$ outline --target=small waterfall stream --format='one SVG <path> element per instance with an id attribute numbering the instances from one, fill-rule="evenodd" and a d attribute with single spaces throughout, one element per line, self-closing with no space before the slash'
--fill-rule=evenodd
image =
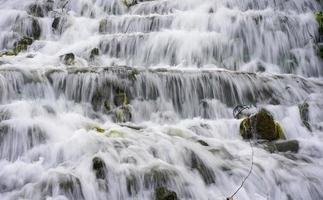
<path id="1" fill-rule="evenodd" d="M 265 107 L 281 126 L 288 140 L 298 140 L 299 152 L 271 152 L 260 144 L 253 147 L 253 171 L 233 199 L 258 200 L 318 200 L 323 199 L 323 93 L 322 25 L 317 19 L 323 7 L 322 0 L 103 0 L 0 0 L 0 199 L 57 200 L 73 199 L 78 200 L 154 200 L 158 189 L 165 188 L 176 193 L 178 200 L 224 200 L 234 193 L 248 173 L 252 161 L 250 144 L 240 136 L 240 124 L 243 119 L 235 119 L 232 114 L 236 105 L 254 105 L 255 111 Z M 301 110 L 303 104 L 307 106 L 306 114 Z"/>

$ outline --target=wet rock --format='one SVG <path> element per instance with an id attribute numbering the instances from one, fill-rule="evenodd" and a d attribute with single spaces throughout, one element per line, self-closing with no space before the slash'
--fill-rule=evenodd
<path id="1" fill-rule="evenodd" d="M 33 18 L 31 20 L 31 29 L 27 31 L 27 36 L 30 37 L 31 37 L 36 40 L 40 38 L 41 34 L 41 27 L 37 19 Z"/>
<path id="2" fill-rule="evenodd" d="M 113 101 L 114 101 L 114 105 L 117 107 L 120 106 L 124 106 L 128 104 L 129 102 L 128 103 L 128 98 L 126 92 L 123 90 L 119 88 L 117 88 L 116 90 L 115 88 L 115 93 Z"/>
<path id="3" fill-rule="evenodd" d="M 107 171 L 105 163 L 101 158 L 97 157 L 95 157 L 94 159 L 93 157 L 92 164 L 92 168 L 95 173 L 97 179 L 105 179 L 106 175 L 106 171 Z"/>
<path id="4" fill-rule="evenodd" d="M 128 194 L 132 196 L 133 195 L 137 194 L 140 188 L 138 178 L 134 175 L 132 174 L 128 176 L 127 175 L 126 180 L 127 190 Z"/>
<path id="5" fill-rule="evenodd" d="M 299 109 L 300 117 L 304 126 L 310 131 L 312 131 L 311 126 L 309 122 L 309 104 L 307 102 L 303 102 L 305 103 L 299 105 L 298 107 Z"/>
<path id="6" fill-rule="evenodd" d="M 299 150 L 299 142 L 296 140 L 291 140 L 287 141 L 283 141 L 267 143 L 265 146 L 265 149 L 272 153 L 277 152 L 288 152 L 297 153 Z"/>
<path id="7" fill-rule="evenodd" d="M 319 31 L 318 29 L 319 35 L 319 42 L 323 42 L 323 12 L 321 11 L 317 12 L 316 11 L 315 15 L 317 22 L 319 26 Z"/>
<path id="8" fill-rule="evenodd" d="M 124 123 L 132 120 L 132 115 L 130 106 L 126 105 L 127 106 L 123 106 L 116 109 L 114 115 L 114 121 L 118 123 Z"/>
<path id="9" fill-rule="evenodd" d="M 162 187 L 157 187 L 155 190 L 155 200 L 178 200 L 177 194 L 173 191 L 166 189 L 168 188 Z"/>
<path id="10" fill-rule="evenodd" d="M 285 139 L 285 136 L 282 128 L 279 123 L 275 121 L 273 117 L 267 110 L 263 109 L 262 108 L 259 112 L 243 120 L 240 125 L 240 132 L 241 136 L 245 139 L 251 139 L 254 135 L 255 139 L 262 139 L 272 141 L 274 140 Z"/>
<path id="11" fill-rule="evenodd" d="M 98 48 L 93 48 L 90 53 L 90 60 L 94 60 L 95 58 L 95 57 L 99 56 L 100 52 Z"/>
<path id="12" fill-rule="evenodd" d="M 124 4 L 125 5 L 129 8 L 130 7 L 135 5 L 139 3 L 138 2 L 137 0 L 122 0 L 122 1 Z"/>
<path id="13" fill-rule="evenodd" d="M 48 15 L 49 12 L 53 10 L 53 4 L 54 2 L 50 0 L 48 0 L 42 3 L 34 3 L 30 4 L 27 8 L 27 13 L 35 17 L 43 17 L 47 15 Z"/>
<path id="14" fill-rule="evenodd" d="M 106 33 L 107 31 L 107 23 L 108 25 L 107 19 L 102 19 L 101 21 L 100 19 L 99 26 L 99 33 L 102 34 Z"/>
<path id="15" fill-rule="evenodd" d="M 60 58 L 63 62 L 65 65 L 71 65 L 75 64 L 75 55 L 72 53 L 67 53 L 67 54 L 60 56 Z"/>
<path id="16" fill-rule="evenodd" d="M 206 142 L 202 140 L 198 140 L 197 142 L 203 146 L 209 146 L 207 142 L 206 144 Z"/>
<path id="17" fill-rule="evenodd" d="M 0 53 L 0 57 L 5 56 L 15 56 L 19 54 L 19 53 L 27 50 L 29 45 L 30 46 L 33 42 L 33 39 L 29 37 L 23 37 L 23 38 L 19 40 L 19 41 L 14 44 L 14 49 L 9 50 L 5 52 Z"/>
<path id="18" fill-rule="evenodd" d="M 70 25 L 68 16 L 58 16 L 60 17 L 55 17 L 53 21 L 51 27 L 52 25 L 52 31 L 57 34 L 62 34 Z"/>
<path id="19" fill-rule="evenodd" d="M 14 50 L 15 54 L 18 54 L 19 52 L 26 51 L 29 45 L 31 45 L 33 43 L 33 39 L 29 37 L 24 37 L 16 43 L 15 46 Z"/>
<path id="20" fill-rule="evenodd" d="M 79 179 L 79 178 L 69 174 L 55 173 L 53 173 L 48 177 L 46 181 L 43 181 L 40 188 L 41 192 L 41 194 L 48 196 L 52 196 L 63 195 L 68 199 L 74 199 L 83 200 L 84 196 L 81 183 Z M 44 199 L 46 198 L 41 198 Z"/>
<path id="21" fill-rule="evenodd" d="M 203 179 L 206 184 L 210 184 L 215 183 L 215 178 L 216 180 L 215 174 L 212 169 L 207 166 L 202 160 L 202 159 L 197 156 L 194 152 L 191 152 L 191 168 L 197 170 Z"/>
<path id="22" fill-rule="evenodd" d="M 167 169 L 153 168 L 144 174 L 144 184 L 145 188 L 147 188 L 154 187 L 152 188 L 158 187 L 162 187 L 169 184 L 172 180 L 176 178 L 177 175 L 176 172 Z"/>

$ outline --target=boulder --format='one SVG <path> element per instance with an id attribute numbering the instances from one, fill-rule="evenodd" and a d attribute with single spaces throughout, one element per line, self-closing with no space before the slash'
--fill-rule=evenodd
<path id="1" fill-rule="evenodd" d="M 168 188 L 162 187 L 157 187 L 155 190 L 155 200 L 178 200 L 177 194 L 173 191 L 166 189 Z"/>
<path id="2" fill-rule="evenodd" d="M 33 39 L 29 37 L 23 37 L 23 38 L 19 40 L 19 41 L 14 44 L 14 49 L 13 49 L 0 53 L 0 57 L 5 56 L 15 56 L 19 54 L 19 53 L 27 50 L 28 46 L 29 46 L 33 43 Z"/>
<path id="3" fill-rule="evenodd" d="M 272 141 L 274 140 L 285 139 L 285 136 L 282 128 L 279 123 L 275 121 L 273 117 L 267 110 L 263 109 L 260 110 L 260 111 L 253 115 L 243 120 L 240 125 L 240 132 L 241 136 L 245 139 L 250 139 L 254 137 L 256 139 L 262 139 Z"/>

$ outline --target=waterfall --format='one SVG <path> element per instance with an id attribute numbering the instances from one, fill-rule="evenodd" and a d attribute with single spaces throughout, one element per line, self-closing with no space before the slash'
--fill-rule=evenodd
<path id="1" fill-rule="evenodd" d="M 323 45 L 323 0 L 104 0 L 0 0 L 0 199 L 8 200 L 25 199 L 125 200 L 136 199 L 149 200 L 153 199 L 224 200 L 233 194 L 247 175 L 253 162 L 252 172 L 233 199 L 318 200 L 323 198 Z M 282 128 L 287 141 L 296 141 L 299 146 L 298 152 L 270 150 L 265 141 L 258 141 L 250 148 L 249 141 L 242 138 L 241 129 L 244 120 L 233 117 L 237 105 L 248 105 L 248 112 L 255 113 L 264 107 Z"/>

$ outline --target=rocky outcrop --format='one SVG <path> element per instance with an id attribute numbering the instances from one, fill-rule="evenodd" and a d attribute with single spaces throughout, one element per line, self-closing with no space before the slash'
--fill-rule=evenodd
<path id="1" fill-rule="evenodd" d="M 28 46 L 29 46 L 33 43 L 33 39 L 29 37 L 24 37 L 17 42 L 15 44 L 13 49 L 0 53 L 0 57 L 5 56 L 15 56 L 19 54 L 19 53 L 27 50 Z"/>
<path id="2" fill-rule="evenodd" d="M 299 150 L 299 142 L 296 140 L 288 140 L 290 141 L 286 141 L 270 142 L 265 144 L 265 149 L 270 152 L 272 153 L 279 152 L 288 152 L 297 153 Z"/>
<path id="3" fill-rule="evenodd" d="M 286 139 L 282 128 L 279 123 L 275 121 L 273 117 L 267 110 L 263 109 L 262 108 L 259 112 L 243 120 L 240 125 L 240 132 L 241 136 L 245 139 L 251 139 L 251 138 L 267 140 L 270 141 L 282 139 Z"/>

